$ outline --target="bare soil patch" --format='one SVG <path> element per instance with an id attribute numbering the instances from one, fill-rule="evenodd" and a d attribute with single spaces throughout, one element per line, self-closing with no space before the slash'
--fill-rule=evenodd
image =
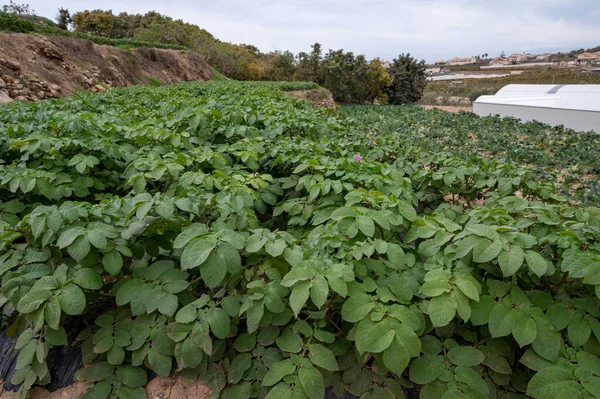
<path id="1" fill-rule="evenodd" d="M 443 110 L 444 111 L 453 113 L 457 113 L 461 111 L 470 112 L 472 112 L 472 106 L 450 106 L 430 105 L 422 105 L 420 106 L 428 110 L 437 109 Z"/>

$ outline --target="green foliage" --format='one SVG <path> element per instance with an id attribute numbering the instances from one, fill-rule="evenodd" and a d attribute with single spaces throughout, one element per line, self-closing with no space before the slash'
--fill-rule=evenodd
<path id="1" fill-rule="evenodd" d="M 27 33 L 35 31 L 35 25 L 31 22 L 27 20 L 5 12 L 0 12 L 0 31 L 14 32 L 23 33 Z"/>
<path id="2" fill-rule="evenodd" d="M 389 73 L 392 79 L 388 92 L 389 104 L 409 104 L 418 102 L 422 95 L 427 84 L 425 72 L 426 66 L 423 60 L 419 62 L 408 54 L 401 54 L 396 60 L 395 58 L 389 68 Z"/>
<path id="3" fill-rule="evenodd" d="M 71 15 L 68 9 L 63 9 L 65 8 L 60 7 L 57 14 L 55 18 L 57 25 L 60 29 L 66 30 L 70 27 L 73 22 L 72 16 Z"/>
<path id="4" fill-rule="evenodd" d="M 176 373 L 212 386 L 212 397 L 323 398 L 326 386 L 362 397 L 403 397 L 403 386 L 419 389 L 422 397 L 474 397 L 528 395 L 537 399 L 595 396 L 599 375 L 600 209 L 572 204 L 533 168 L 475 154 L 462 158 L 453 148 L 418 146 L 394 124 L 409 120 L 412 134 L 423 132 L 410 113 L 441 120 L 445 115 L 397 107 L 349 107 L 350 120 L 287 97 L 276 84 L 227 81 L 112 90 L 102 95 L 81 94 L 71 98 L 35 103 L 6 105 L 0 115 L 0 277 L 0 303 L 19 351 L 13 383 L 29 387 L 50 382 L 45 356 L 52 347 L 64 345 L 73 317 L 88 326 L 79 333 L 85 365 L 76 375 L 92 387 L 86 397 L 141 397 L 150 371 L 162 376 Z M 98 306 L 100 297 L 112 306 Z"/>
<path id="5" fill-rule="evenodd" d="M 519 119 L 490 117 L 481 118 L 471 113 L 462 113 L 454 114 L 438 110 L 427 111 L 419 107 L 359 107 L 345 107 L 353 119 L 360 119 L 374 131 L 386 134 L 393 132 L 395 138 L 402 142 L 435 151 L 445 151 L 466 161 L 471 160 L 481 154 L 503 161 L 527 165 L 535 171 L 535 181 L 548 180 L 552 181 L 560 188 L 561 194 L 573 200 L 596 206 L 600 206 L 600 189 L 598 177 L 600 170 L 596 155 L 600 149 L 600 135 L 593 133 L 581 133 L 559 127 L 552 127 L 536 122 L 521 123 Z M 507 178 L 500 182 L 503 195 L 507 193 L 513 183 Z M 460 177 L 460 173 L 452 172 L 444 178 L 444 183 L 449 183 Z M 510 270 L 507 260 L 502 254 L 500 266 Z M 460 201 L 464 194 L 456 192 L 453 196 L 453 201 Z"/>

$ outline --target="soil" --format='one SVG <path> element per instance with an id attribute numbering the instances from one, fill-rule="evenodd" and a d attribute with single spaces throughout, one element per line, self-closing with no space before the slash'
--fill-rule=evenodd
<path id="1" fill-rule="evenodd" d="M 173 377 L 166 378 L 158 377 L 148 383 L 146 387 L 146 395 L 148 399 L 209 399 L 210 388 L 201 384 L 196 382 L 188 385 L 184 384 L 181 378 Z M 86 392 L 87 386 L 82 383 L 77 383 L 68 387 L 53 392 L 49 392 L 40 388 L 33 389 L 27 396 L 28 399 L 74 399 L 78 398 Z M 15 399 L 19 397 L 15 392 L 2 392 L 0 383 L 0 399 Z"/>
<path id="2" fill-rule="evenodd" d="M 335 103 L 332 94 L 328 90 L 320 88 L 322 89 L 305 90 L 299 91 L 290 91 L 285 93 L 291 97 L 306 100 L 314 103 L 317 108 L 325 108 L 336 109 Z"/>
<path id="3" fill-rule="evenodd" d="M 420 106 L 428 110 L 434 109 L 438 109 L 449 112 L 453 113 L 457 113 L 461 111 L 470 112 L 472 112 L 472 106 L 450 106 L 430 105 L 422 105 Z"/>
<path id="4" fill-rule="evenodd" d="M 10 33 L 0 33 L 0 77 L 5 81 L 0 83 L 0 91 L 9 94 L 11 98 L 32 101 L 39 99 L 71 95 L 78 90 L 103 91 L 108 87 L 127 86 L 142 84 L 170 84 L 183 81 L 204 81 L 212 79 L 212 70 L 200 54 L 190 51 L 147 48 L 124 49 L 112 46 L 97 45 L 87 40 L 68 37 Z"/>

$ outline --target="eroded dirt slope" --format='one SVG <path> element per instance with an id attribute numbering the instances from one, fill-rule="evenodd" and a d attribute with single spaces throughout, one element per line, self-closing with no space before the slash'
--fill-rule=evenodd
<path id="1" fill-rule="evenodd" d="M 98 45 L 86 40 L 66 37 L 0 33 L 0 104 L 15 100 L 32 101 L 70 95 L 78 90 L 103 91 L 110 87 L 125 86 L 140 84 L 169 84 L 184 81 L 210 80 L 212 76 L 211 69 L 200 54 L 189 51 L 169 50 L 149 48 L 125 49 L 110 46 Z"/>

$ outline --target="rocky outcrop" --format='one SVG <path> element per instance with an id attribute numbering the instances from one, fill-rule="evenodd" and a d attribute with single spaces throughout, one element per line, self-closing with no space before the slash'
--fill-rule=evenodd
<path id="1" fill-rule="evenodd" d="M 68 37 L 0 33 L 0 104 L 16 101 L 34 101 L 70 95 L 77 91 L 105 92 L 109 88 L 153 83 L 170 84 L 183 81 L 205 81 L 212 79 L 212 70 L 199 53 L 187 51 L 141 48 L 128 50 L 110 46 L 97 45 L 89 41 Z"/>

